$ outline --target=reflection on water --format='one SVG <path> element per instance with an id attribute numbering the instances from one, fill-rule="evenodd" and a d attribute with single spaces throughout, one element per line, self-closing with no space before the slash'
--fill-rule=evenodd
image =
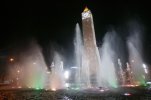
<path id="1" fill-rule="evenodd" d="M 17 90 L 0 90 L 0 100 L 151 100 L 151 91 L 147 91 L 143 89 L 144 90 L 134 89 L 125 89 L 118 91 L 111 91 L 113 90 L 101 92 L 97 91 L 79 91 L 67 90 L 69 91 L 63 90 L 55 91 L 39 90 L 27 90 L 19 89 Z M 130 95 L 124 95 L 126 94 L 132 94 Z"/>

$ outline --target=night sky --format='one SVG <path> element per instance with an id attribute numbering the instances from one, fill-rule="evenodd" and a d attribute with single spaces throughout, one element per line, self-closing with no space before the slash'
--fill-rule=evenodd
<path id="1" fill-rule="evenodd" d="M 112 27 L 116 30 L 120 31 L 118 34 L 124 37 L 128 35 L 124 30 L 125 28 L 125 24 L 130 20 L 136 20 L 142 26 L 144 30 L 143 34 L 144 38 L 143 43 L 143 56 L 146 63 L 151 64 L 151 16 L 150 14 L 151 10 L 149 10 L 151 7 L 146 3 L 138 2 L 140 1 L 127 3 L 120 1 L 122 2 L 117 2 L 113 1 L 109 3 L 109 1 L 104 2 L 99 0 L 98 1 L 94 0 L 73 0 L 67 1 L 63 0 L 59 1 L 45 2 L 41 0 L 42 1 L 29 1 L 27 0 L 15 1 L 14 0 L 9 2 L 3 2 L 1 8 L 0 16 L 1 16 L 0 22 L 1 26 L 0 31 L 0 51 L 1 63 L 5 56 L 10 58 L 10 55 L 17 54 L 17 52 L 23 48 L 33 39 L 37 40 L 38 44 L 40 45 L 43 50 L 44 58 L 49 66 L 49 60 L 48 62 L 49 57 L 47 56 L 49 52 L 49 48 L 52 43 L 57 45 L 61 48 L 63 48 L 63 52 L 67 59 L 72 58 L 73 52 L 73 42 L 75 26 L 77 22 L 81 25 L 81 13 L 86 6 L 92 11 L 94 20 L 95 32 L 96 32 L 97 44 L 101 46 L 103 36 L 107 32 L 110 27 Z"/>

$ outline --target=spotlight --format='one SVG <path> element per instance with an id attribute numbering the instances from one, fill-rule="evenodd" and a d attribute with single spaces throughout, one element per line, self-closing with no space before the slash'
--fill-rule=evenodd
<path id="1" fill-rule="evenodd" d="M 65 87 L 69 87 L 69 83 L 65 83 Z"/>
<path id="2" fill-rule="evenodd" d="M 69 78 L 69 71 L 65 71 L 64 74 L 64 78 L 67 79 Z"/>

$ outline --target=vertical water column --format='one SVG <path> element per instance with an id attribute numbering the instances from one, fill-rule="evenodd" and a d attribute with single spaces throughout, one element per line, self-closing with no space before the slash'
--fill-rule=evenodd
<path id="1" fill-rule="evenodd" d="M 76 72 L 75 83 L 78 85 L 82 84 L 81 83 L 81 74 L 82 60 L 83 45 L 82 39 L 80 27 L 78 23 L 77 22 L 75 29 L 75 36 L 74 43 L 75 57 L 75 63 L 77 68 Z"/>

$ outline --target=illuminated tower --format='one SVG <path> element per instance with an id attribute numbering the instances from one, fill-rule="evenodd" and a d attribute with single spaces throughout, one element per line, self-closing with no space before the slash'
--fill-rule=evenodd
<path id="1" fill-rule="evenodd" d="M 84 57 L 85 55 L 84 59 L 86 59 L 85 64 L 83 64 L 84 67 L 85 65 L 88 72 L 86 73 L 89 74 L 90 86 L 94 86 L 95 85 L 96 87 L 97 77 L 97 72 L 98 68 L 100 65 L 100 58 L 98 49 L 96 43 L 95 33 L 94 29 L 93 18 L 91 11 L 86 7 L 82 13 L 82 21 L 83 33 L 84 49 Z"/>

